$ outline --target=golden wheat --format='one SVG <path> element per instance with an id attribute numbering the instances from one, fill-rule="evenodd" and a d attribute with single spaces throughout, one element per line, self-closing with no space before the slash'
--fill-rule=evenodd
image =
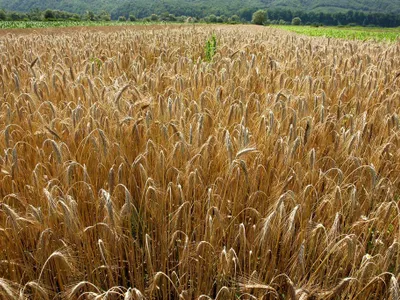
<path id="1" fill-rule="evenodd" d="M 400 266 L 400 180 L 400 78 L 400 44 L 312 38 L 286 33 L 276 29 L 248 26 L 156 26 L 88 31 L 75 30 L 24 34 L 9 34 L 0 38 L 0 294 L 2 299 L 337 299 L 398 299 Z M 206 61 L 203 47 L 213 33 L 217 39 L 217 51 L 211 62 Z"/>

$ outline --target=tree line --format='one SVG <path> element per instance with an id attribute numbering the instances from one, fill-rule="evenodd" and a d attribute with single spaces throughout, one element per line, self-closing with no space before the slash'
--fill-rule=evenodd
<path id="1" fill-rule="evenodd" d="M 19 21 L 23 20 L 28 21 L 51 21 L 60 20 L 83 21 L 109 21 L 113 20 L 124 21 L 142 21 L 155 22 L 159 21 L 170 22 L 189 22 L 220 23 L 247 23 L 252 21 L 256 12 L 264 12 L 262 24 L 279 24 L 283 25 L 292 23 L 296 17 L 296 24 L 320 26 L 324 25 L 328 26 L 349 25 L 367 26 L 396 27 L 400 26 L 400 14 L 373 13 L 369 13 L 358 11 L 337 12 L 333 13 L 325 12 L 316 12 L 296 11 L 288 9 L 279 8 L 269 9 L 268 11 L 249 8 L 243 8 L 233 15 L 229 16 L 222 14 L 218 15 L 212 14 L 204 16 L 189 15 L 191 14 L 177 16 L 169 12 L 165 12 L 158 14 L 151 14 L 147 16 L 142 16 L 135 11 L 118 15 L 103 11 L 99 13 L 88 11 L 83 14 L 70 13 L 70 12 L 49 9 L 42 11 L 38 9 L 33 9 L 29 12 L 25 13 L 15 12 L 0 10 L 0 20 Z"/>
<path id="2" fill-rule="evenodd" d="M 300 18 L 303 24 L 311 25 L 315 24 L 331 26 L 344 25 L 374 26 L 387 27 L 396 27 L 400 26 L 400 14 L 374 13 L 367 13 L 360 11 L 352 11 L 331 13 L 325 12 L 314 12 L 294 11 L 287 9 L 274 9 L 272 10 L 268 10 L 268 19 L 272 21 L 280 21 L 291 22 L 296 17 Z"/>

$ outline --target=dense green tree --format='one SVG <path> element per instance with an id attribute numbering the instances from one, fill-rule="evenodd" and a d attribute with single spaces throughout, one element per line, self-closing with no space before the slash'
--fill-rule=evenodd
<path id="1" fill-rule="evenodd" d="M 176 16 L 173 14 L 169 14 L 169 16 L 168 17 L 170 22 L 176 22 L 177 20 Z"/>
<path id="2" fill-rule="evenodd" d="M 85 19 L 91 21 L 95 21 L 95 15 L 93 11 L 87 11 L 85 15 Z"/>
<path id="3" fill-rule="evenodd" d="M 21 15 L 15 12 L 13 12 L 9 13 L 9 16 L 8 16 L 10 20 L 15 21 L 22 20 L 22 19 Z"/>
<path id="4" fill-rule="evenodd" d="M 293 24 L 291 25 L 300 25 L 302 21 L 299 17 L 294 17 L 296 18 L 293 18 L 291 23 Z"/>
<path id="5" fill-rule="evenodd" d="M 98 15 L 96 19 L 98 19 L 102 21 L 111 21 L 111 16 L 107 11 L 103 11 L 99 14 Z"/>
<path id="6" fill-rule="evenodd" d="M 161 21 L 169 21 L 169 14 L 168 12 L 164 12 L 160 14 L 159 19 Z"/>
<path id="7" fill-rule="evenodd" d="M 252 20 L 252 16 L 255 11 L 254 9 L 250 8 L 243 8 L 238 11 L 238 16 L 239 14 L 240 18 L 250 22 Z"/>
<path id="8" fill-rule="evenodd" d="M 264 10 L 259 10 L 255 12 L 254 12 L 252 16 L 252 23 L 258 25 L 262 25 L 266 22 L 267 18 L 267 12 Z"/>
<path id="9" fill-rule="evenodd" d="M 230 19 L 229 20 L 230 23 L 235 24 L 240 23 L 240 17 L 237 15 L 232 15 Z"/>
<path id="10" fill-rule="evenodd" d="M 182 23 L 184 23 L 187 18 L 186 16 L 178 16 L 177 18 L 176 16 L 177 22 Z"/>
<path id="11" fill-rule="evenodd" d="M 55 19 L 55 16 L 53 11 L 49 9 L 47 9 L 44 13 L 43 15 L 45 20 L 51 20 Z"/>
<path id="12" fill-rule="evenodd" d="M 176 19 L 175 15 L 171 14 L 167 12 L 165 12 L 161 14 L 159 18 L 160 21 L 171 22 L 175 22 L 176 20 Z"/>
<path id="13" fill-rule="evenodd" d="M 32 8 L 28 14 L 29 19 L 33 21 L 37 21 L 41 20 L 42 16 L 42 11 L 41 13 L 40 9 L 36 8 Z"/>
<path id="14" fill-rule="evenodd" d="M 7 18 L 6 13 L 4 10 L 0 10 L 0 20 L 2 21 L 6 20 L 6 16 Z"/>
<path id="15" fill-rule="evenodd" d="M 208 16 L 208 19 L 210 23 L 216 23 L 217 22 L 217 18 L 216 15 L 212 14 Z"/>

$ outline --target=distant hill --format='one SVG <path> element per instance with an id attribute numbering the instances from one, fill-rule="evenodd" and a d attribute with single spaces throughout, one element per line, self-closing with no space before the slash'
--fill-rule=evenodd
<path id="1" fill-rule="evenodd" d="M 370 12 L 393 13 L 400 14 L 400 0 L 297 0 L 207 0 L 98 0 L 0 0 L 0 8 L 14 11 L 27 12 L 34 8 L 45 9 L 57 9 L 81 14 L 87 11 L 99 12 L 104 10 L 110 13 L 114 18 L 120 15 L 125 15 L 132 13 L 139 17 L 147 16 L 153 13 L 159 14 L 164 12 L 168 12 L 177 15 L 197 16 L 202 17 L 210 14 L 223 15 L 229 16 L 235 14 L 239 15 L 260 8 L 283 8 L 295 10 L 322 12 L 338 12 L 351 10 L 358 11 Z"/>

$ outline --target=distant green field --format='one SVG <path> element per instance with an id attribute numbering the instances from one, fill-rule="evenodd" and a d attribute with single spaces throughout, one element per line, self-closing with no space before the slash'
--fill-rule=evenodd
<path id="1" fill-rule="evenodd" d="M 387 41 L 395 41 L 400 38 L 400 27 L 394 28 L 383 28 L 361 27 L 322 27 L 300 26 L 274 26 L 275 28 L 279 28 L 306 35 L 311 36 L 322 36 L 327 37 L 347 39 Z"/>

